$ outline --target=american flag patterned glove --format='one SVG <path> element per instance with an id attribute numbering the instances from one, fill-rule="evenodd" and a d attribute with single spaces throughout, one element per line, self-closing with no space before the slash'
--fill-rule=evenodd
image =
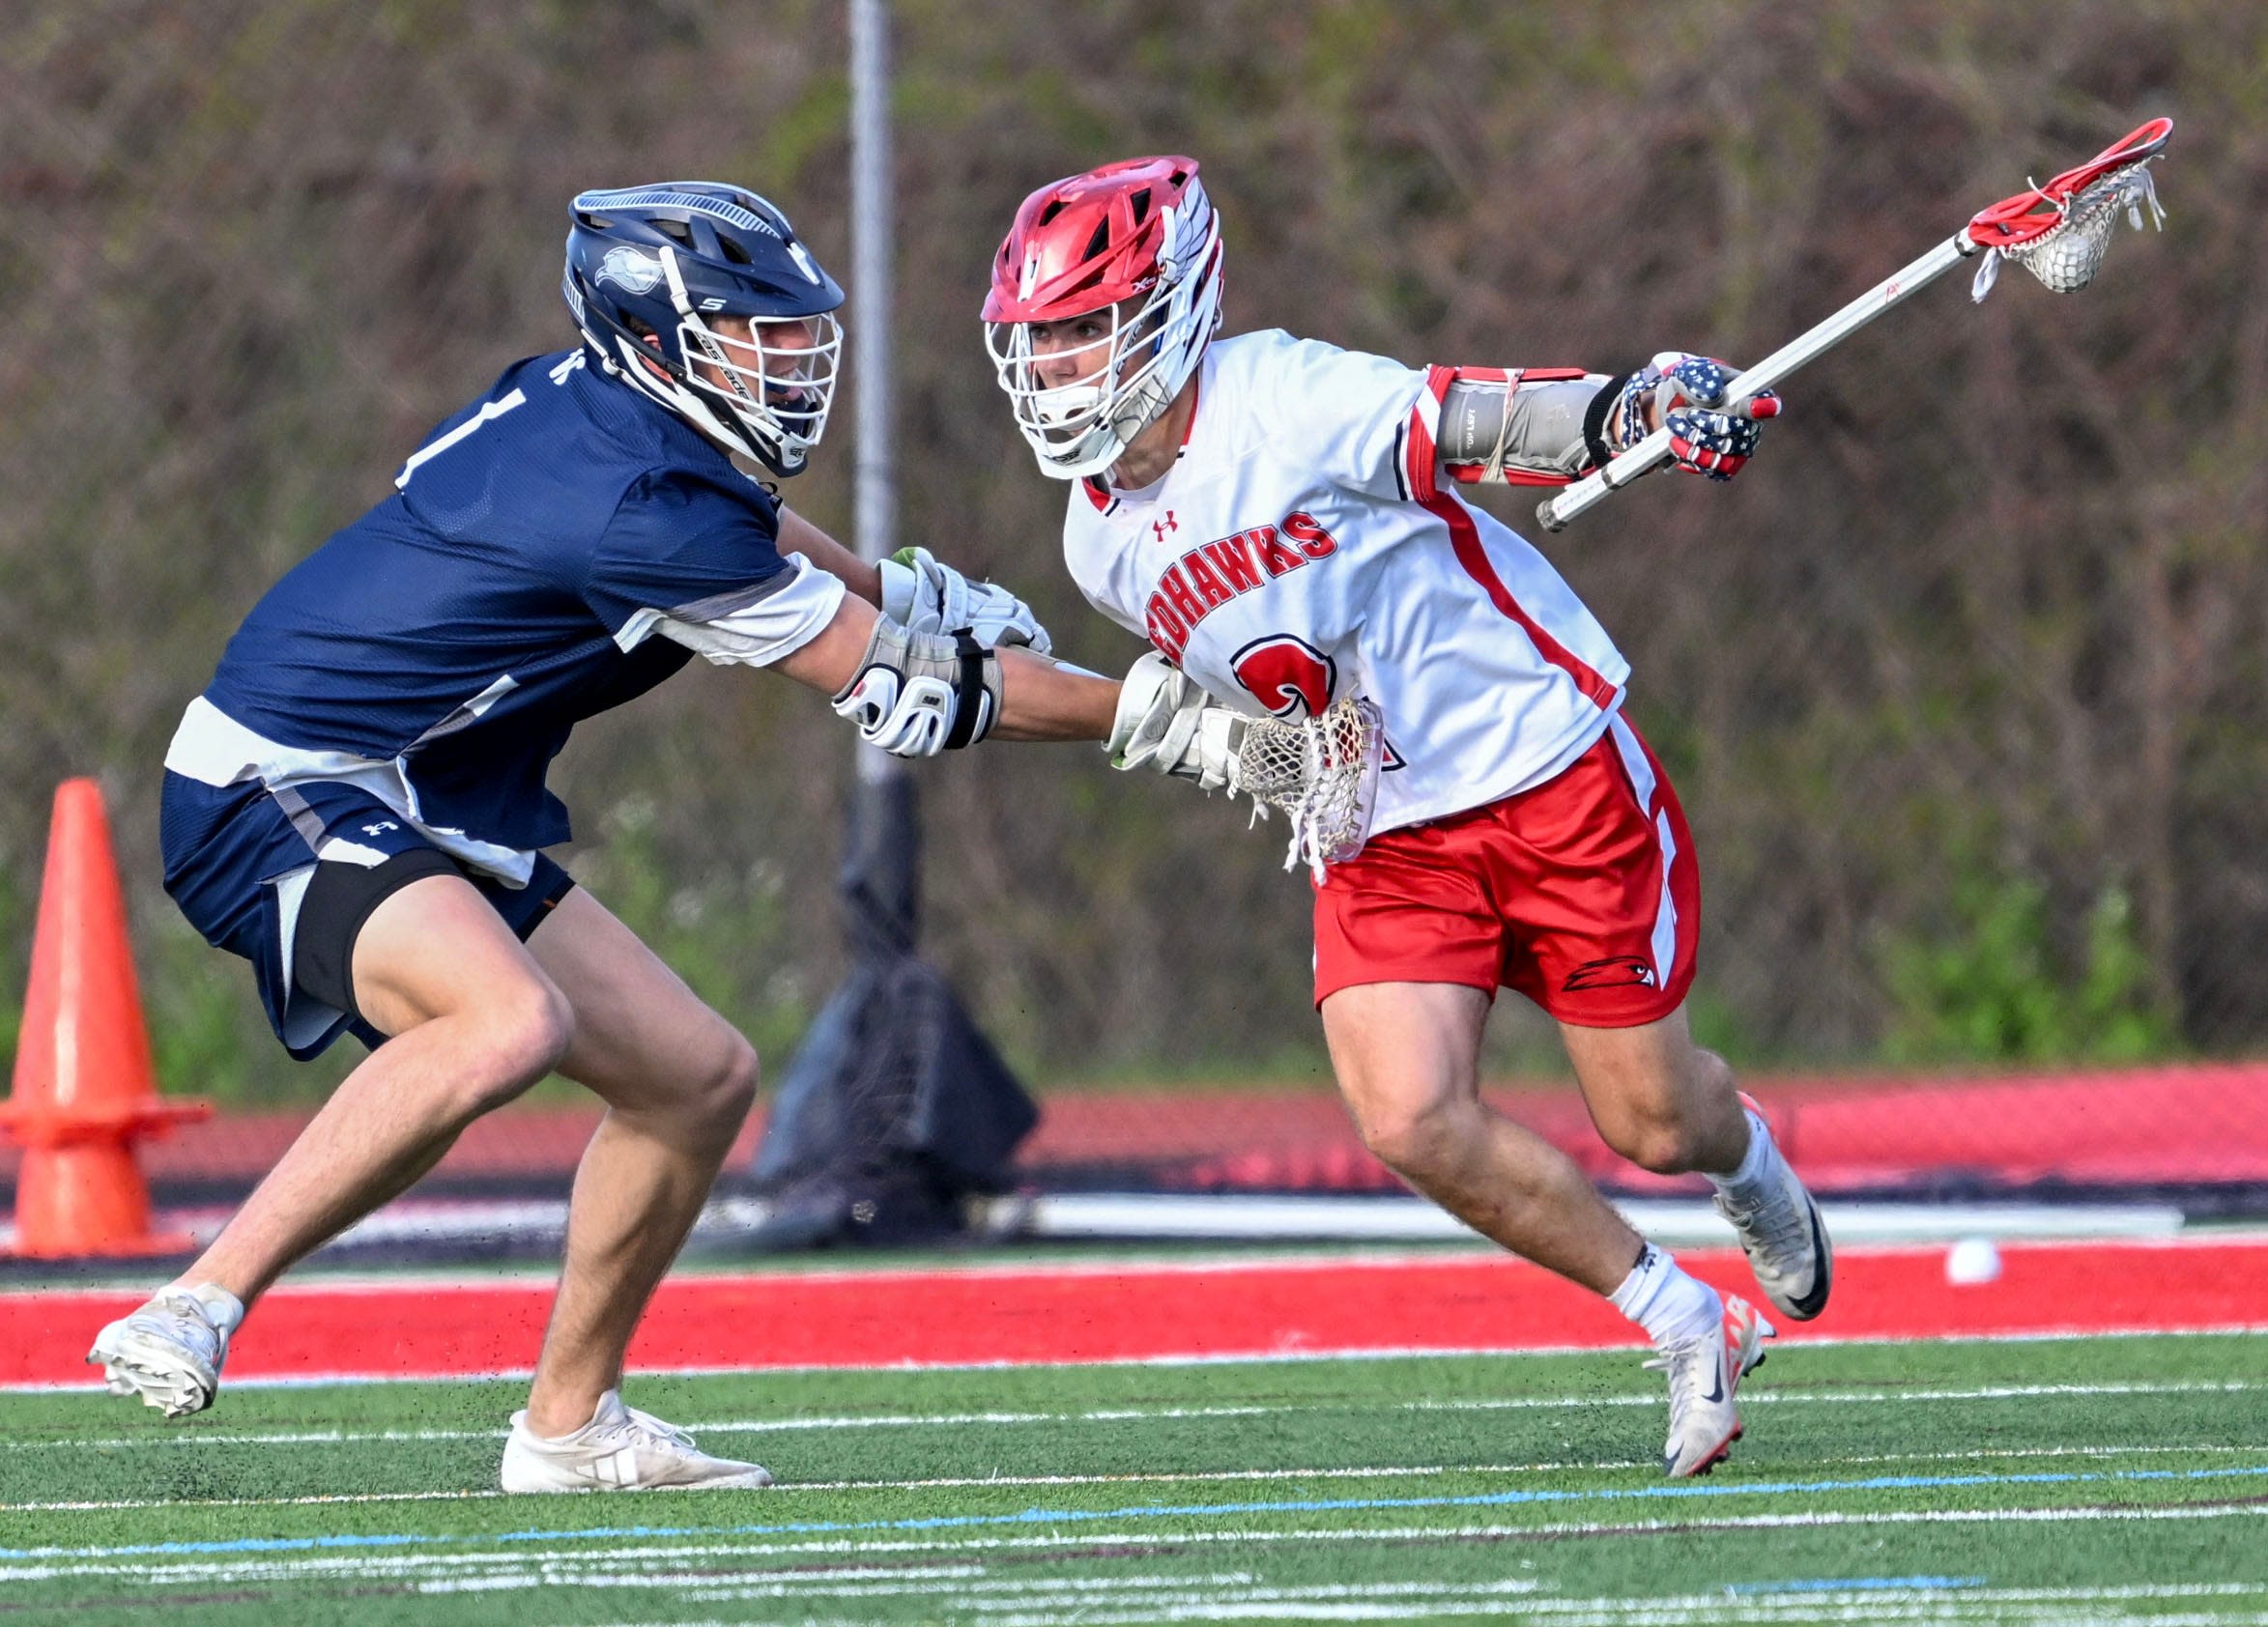
<path id="1" fill-rule="evenodd" d="M 1778 415 L 1782 404 L 1775 391 L 1764 390 L 1733 410 L 1721 410 L 1727 388 L 1738 370 L 1714 358 L 1679 352 L 1662 352 L 1624 383 L 1622 397 L 1608 420 L 1609 440 L 1618 453 L 1637 443 L 1650 432 L 1645 403 L 1651 396 L 1658 422 L 1670 429 L 1672 454 L 1679 469 L 1718 481 L 1732 479 L 1754 453 L 1761 438 L 1763 420 Z"/>

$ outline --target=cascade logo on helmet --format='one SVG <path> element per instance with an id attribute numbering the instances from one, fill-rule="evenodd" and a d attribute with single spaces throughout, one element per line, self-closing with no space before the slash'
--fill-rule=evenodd
<path id="1" fill-rule="evenodd" d="M 838 378 L 842 332 L 834 314 L 845 296 L 771 203 L 747 189 L 715 183 L 688 182 L 583 192 L 572 203 L 561 290 L 592 355 L 609 373 L 662 405 L 727 452 L 745 454 L 776 476 L 799 473 L 823 433 Z"/>
<path id="2" fill-rule="evenodd" d="M 983 308 L 989 349 L 1021 432 L 1047 474 L 1066 479 L 1100 474 L 1116 463 L 1128 444 L 1170 405 L 1220 326 L 1222 254 L 1218 217 L 1198 179 L 1196 161 L 1183 157 L 1156 157 L 1114 163 L 1045 186 L 1025 199 L 994 261 L 991 289 Z M 1105 330 L 1099 337 L 1041 352 L 1032 328 L 1092 316 Z M 1073 372 L 1073 382 L 1047 383 L 1042 371 Z"/>
<path id="3" fill-rule="evenodd" d="M 602 261 L 595 281 L 615 283 L 637 295 L 647 294 L 663 280 L 663 270 L 658 258 L 627 246 L 620 246 L 609 250 Z"/>

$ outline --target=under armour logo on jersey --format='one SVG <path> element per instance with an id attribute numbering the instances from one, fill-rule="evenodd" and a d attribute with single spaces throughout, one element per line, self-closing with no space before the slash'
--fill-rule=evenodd
<path id="1" fill-rule="evenodd" d="M 401 827 L 397 822 L 390 820 L 383 820 L 361 826 L 362 833 L 376 837 L 388 831 L 398 831 Z"/>
<path id="2" fill-rule="evenodd" d="M 1173 512 L 1170 508 L 1165 514 L 1163 521 L 1151 523 L 1151 528 L 1160 542 L 1163 541 L 1168 530 L 1178 530 L 1178 525 Z"/>

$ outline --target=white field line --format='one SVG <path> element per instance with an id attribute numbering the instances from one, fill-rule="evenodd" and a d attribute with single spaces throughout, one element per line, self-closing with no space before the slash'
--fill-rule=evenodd
<path id="1" fill-rule="evenodd" d="M 1550 1613 L 1537 1606 L 1498 1602 L 1397 1608 L 1366 1605 L 1229 1604 L 1120 1613 L 1078 1613 L 1077 1616 L 986 1614 L 987 1627 L 1061 1627 L 1068 1618 L 1089 1627 L 1138 1627 L 1145 1623 L 1269 1619 L 1306 1621 L 1414 1621 L 1474 1616 L 1552 1622 L 1553 1627 L 1693 1627 L 1702 1623 L 1739 1624 L 1760 1619 L 1747 1610 L 1752 1601 L 1715 1597 L 1699 1604 L 1661 1611 L 1641 1600 L 1602 1598 Z M 1766 1619 L 1807 1622 L 2029 1622 L 2041 1627 L 2263 1627 L 2268 1615 L 2257 1613 L 2127 1615 L 2067 1614 L 2051 1606 L 2034 1607 L 2011 1616 L 1990 1602 L 1964 1608 L 1955 1602 L 1963 1595 L 1915 1594 L 1930 1604 L 1878 1609 L 1880 1594 L 1859 1590 L 1838 1605 L 1817 1596 L 1801 1613 L 1775 1613 Z M 614 1623 L 611 1627 L 892 1627 L 879 1618 L 798 1614 L 790 1620 L 772 1621 L 761 1617 L 712 1618 Z"/>
<path id="2" fill-rule="evenodd" d="M 1091 1474 L 991 1475 L 887 1480 L 793 1481 L 773 1486 L 766 1495 L 776 1498 L 793 1494 L 991 1488 L 1057 1488 L 1117 1485 L 1501 1476 L 1551 1472 L 1609 1472 L 1656 1468 L 1656 1459 L 1458 1465 L 1342 1467 Z M 0 1502 L 0 1512 L 118 1511 L 161 1508 L 224 1507 L 244 1508 L 399 1502 L 487 1500 L 511 1495 L 491 1488 L 390 1493 L 321 1494 L 275 1498 L 159 1499 Z M 2162 1444 L 1985 1449 L 1917 1453 L 1844 1454 L 1806 1460 L 1811 1467 L 1832 1469 L 1887 1465 L 2051 1460 L 2074 1457 L 2098 1460 L 2141 1456 L 2217 1454 L 2268 1457 L 2268 1442 L 2257 1446 Z"/>
<path id="3" fill-rule="evenodd" d="M 902 1555 L 977 1570 L 983 1557 L 1054 1549 L 1218 1545 L 1468 1541 L 1936 1524 L 1988 1524 L 2002 1520 L 2054 1524 L 2263 1517 L 2259 1504 L 2196 1504 L 2139 1508 L 1982 1509 L 1732 1516 L 1689 1521 L 1569 1522 L 1526 1526 L 1424 1525 L 1363 1529 L 1256 1529 L 1224 1531 L 1082 1533 L 933 1540 L 872 1539 L 734 1544 L 651 1544 L 615 1548 L 531 1551 L 522 1547 L 467 1554 L 388 1555 L 380 1553 L 193 1561 L 96 1562 L 59 1560 L 0 1568 L 0 1581 L 27 1583 L 100 1578 L 130 1580 L 152 1587 L 307 1582 L 319 1580 L 476 1582 L 475 1571 L 503 1572 L 502 1586 L 540 1584 L 549 1577 L 589 1585 L 650 1586 L 664 1578 L 660 1566 L 721 1558 L 784 1562 Z M 2268 1592 L 2262 1584 L 2168 1584 L 2090 1588 L 1994 1590 L 2010 1601 L 2239 1596 Z M 727 1580 L 710 1567 L 690 1576 L 695 1584 L 752 1585 L 761 1572 Z M 1743 1594 L 1740 1602 L 1754 1611 L 1802 1594 Z M 831 1574 L 799 1569 L 784 1574 L 805 1577 Z M 1627 1600 L 1659 1608 L 1678 1601 Z M 1722 1603 L 1722 1593 L 1696 1597 Z"/>
<path id="4" fill-rule="evenodd" d="M 428 1566 L 550 1563 L 576 1565 L 636 1561 L 647 1569 L 654 1560 L 698 1556 L 779 1556 L 811 1554 L 910 1553 L 947 1555 L 1025 1548 L 1191 1545 L 1207 1543 L 1471 1539 L 1925 1524 L 2111 1522 L 2268 1517 L 2268 1502 L 2204 1500 L 2170 1504 L 2065 1506 L 1734 1515 L 1679 1520 L 1648 1519 L 1541 1523 L 1527 1526 L 1195 1529 L 1052 1533 L 1045 1537 L 960 1537 L 938 1540 L 830 1537 L 782 1543 L 754 1540 L 697 1546 L 676 1542 L 611 1548 L 583 1544 L 548 1550 L 529 1549 L 522 1539 L 539 1534 L 573 1540 L 575 1532 L 521 1533 L 502 1548 L 388 1553 L 378 1548 L 340 1556 L 280 1556 L 271 1553 L 233 1559 L 195 1560 L 149 1555 L 139 1546 L 50 1547 L 14 1551 L 15 1562 L 0 1565 L 0 1581 L 42 1580 L 60 1575 L 143 1575 L 183 1581 L 256 1575 L 369 1574 L 415 1571 Z M 472 1544 L 499 1539 L 466 1535 L 428 1539 Z"/>
<path id="5" fill-rule="evenodd" d="M 697 1434 L 757 1434 L 885 1428 L 927 1428 L 1142 1421 L 1278 1415 L 1308 1412 L 1380 1410 L 1352 1402 L 1301 1402 L 1262 1406 L 1127 1408 L 1070 1411 L 859 1414 L 836 1416 L 711 1420 L 679 1426 Z M 1742 1405 L 1881 1405 L 2040 1398 L 2242 1393 L 2268 1389 L 2268 1381 L 2187 1381 L 1817 1391 L 1753 1390 Z M 328 1430 L 262 1433 L 207 1433 L 191 1427 L 178 1431 L 99 1439 L 61 1437 L 9 1442 L 10 1451 L 43 1448 L 115 1450 L 142 1446 L 393 1443 L 501 1440 L 509 1432 L 501 1429 L 388 1431 Z M 1481 1397 L 1392 1404 L 1396 1411 L 1454 1413 L 1661 1406 L 1660 1392 L 1591 1396 Z"/>

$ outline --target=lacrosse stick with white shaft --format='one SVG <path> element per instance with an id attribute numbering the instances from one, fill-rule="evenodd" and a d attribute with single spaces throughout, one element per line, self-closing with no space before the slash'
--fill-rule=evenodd
<path id="1" fill-rule="evenodd" d="M 1976 214 L 1961 231 L 1812 328 L 1763 358 L 1729 384 L 1725 398 L 1729 411 L 1777 383 L 1968 257 L 1985 255 L 1972 285 L 1972 298 L 1980 302 L 1991 290 L 2001 259 L 2014 260 L 2054 292 L 2072 292 L 2086 286 L 2100 267 L 2121 212 L 2139 230 L 2145 206 L 2157 225 L 2163 221 L 2148 165 L 2161 156 L 2173 127 L 2168 118 L 2152 119 L 2090 160 Z M 1671 456 L 1671 430 L 1655 431 L 1586 477 L 1538 504 L 1537 518 L 1552 532 Z"/>

